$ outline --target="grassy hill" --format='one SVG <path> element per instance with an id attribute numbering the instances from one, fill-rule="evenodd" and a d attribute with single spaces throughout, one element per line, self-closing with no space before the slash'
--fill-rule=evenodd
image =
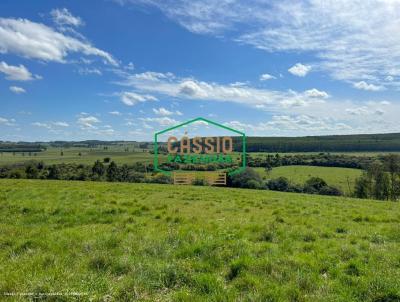
<path id="1" fill-rule="evenodd" d="M 262 191 L 207 187 L 190 187 L 165 185 L 19 180 L 0 180 L 0 294 L 10 292 L 74 292 L 86 294 L 81 300 L 101 301 L 108 295 L 116 301 L 373 301 L 399 301 L 400 295 L 400 203 L 394 203 Z M 72 301 L 70 296 L 47 297 L 52 301 Z"/>
<path id="2" fill-rule="evenodd" d="M 362 170 L 357 169 L 330 167 L 302 166 L 283 166 L 274 168 L 268 174 L 265 170 L 265 168 L 254 168 L 264 177 L 271 179 L 281 177 L 285 177 L 293 183 L 303 185 L 310 177 L 319 177 L 325 180 L 330 185 L 339 188 L 340 190 L 348 195 L 354 189 L 355 181 L 361 174 Z"/>

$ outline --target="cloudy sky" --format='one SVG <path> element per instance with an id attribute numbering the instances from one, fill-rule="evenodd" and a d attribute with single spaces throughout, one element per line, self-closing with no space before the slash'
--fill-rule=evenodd
<path id="1" fill-rule="evenodd" d="M 106 140 L 150 140 L 154 132 L 183 121 L 200 116 L 243 130 L 249 135 L 275 136 L 399 132 L 400 101 L 400 1 L 392 0 L 279 1 L 249 0 L 98 0 L 94 8 L 93 1 L 28 1 L 6 0 L 0 2 L 0 140 L 20 141 L 101 139 Z"/>

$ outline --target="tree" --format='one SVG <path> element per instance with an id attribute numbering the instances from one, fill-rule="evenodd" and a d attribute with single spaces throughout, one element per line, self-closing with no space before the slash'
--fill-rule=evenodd
<path id="1" fill-rule="evenodd" d="M 357 178 L 355 182 L 354 195 L 355 197 L 360 198 L 366 199 L 367 198 L 371 195 L 370 194 L 369 188 L 371 187 L 369 178 L 365 172 L 361 175 L 361 176 Z"/>
<path id="2" fill-rule="evenodd" d="M 109 157 L 107 157 L 103 159 L 104 164 L 105 163 L 109 163 L 111 160 L 111 158 Z"/>
<path id="3" fill-rule="evenodd" d="M 393 178 L 395 182 L 392 183 L 391 179 L 385 169 L 389 169 L 389 162 L 386 162 L 384 166 L 380 161 L 375 161 L 371 164 L 370 164 L 366 172 L 364 172 L 362 176 L 357 179 L 355 185 L 355 189 L 354 196 L 361 198 L 372 198 L 380 200 L 388 200 L 393 194 L 396 190 L 396 177 Z"/>
<path id="4" fill-rule="evenodd" d="M 327 185 L 327 183 L 322 178 L 316 177 L 312 177 L 306 181 L 304 187 L 304 191 L 307 193 L 315 194 L 320 192 L 322 188 L 326 187 Z"/>
<path id="5" fill-rule="evenodd" d="M 272 179 L 268 181 L 267 186 L 270 190 L 281 191 L 288 191 L 289 187 L 290 184 L 288 179 L 284 177 L 280 177 L 276 179 Z"/>
<path id="6" fill-rule="evenodd" d="M 124 182 L 128 182 L 129 180 L 129 175 L 130 173 L 128 165 L 124 164 L 119 170 L 118 177 L 118 181 Z"/>
<path id="7" fill-rule="evenodd" d="M 95 177 L 100 178 L 104 175 L 105 171 L 105 168 L 103 164 L 98 159 L 94 164 L 92 168 L 92 172 Z"/>
<path id="8" fill-rule="evenodd" d="M 51 166 L 50 166 L 48 170 L 49 172 L 47 178 L 50 179 L 60 179 L 60 171 L 57 165 L 53 165 Z"/>
<path id="9" fill-rule="evenodd" d="M 30 164 L 26 167 L 25 172 L 28 179 L 34 179 L 38 178 L 39 172 L 36 166 L 32 164 Z"/>
<path id="10" fill-rule="evenodd" d="M 390 195 L 390 182 L 388 174 L 385 173 L 383 169 L 380 171 L 376 172 L 374 183 L 373 193 L 373 197 L 376 199 L 381 200 L 388 200 Z"/>
<path id="11" fill-rule="evenodd" d="M 118 168 L 117 164 L 113 161 L 112 161 L 107 168 L 106 174 L 107 180 L 113 182 L 118 180 Z"/>
<path id="12" fill-rule="evenodd" d="M 390 176 L 390 198 L 393 200 L 397 200 L 398 196 L 399 198 L 399 193 L 396 189 L 397 185 L 396 186 L 397 179 L 400 173 L 400 156 L 396 154 L 391 154 L 384 157 L 384 163 L 385 169 L 389 172 Z"/>
<path id="13" fill-rule="evenodd" d="M 240 172 L 228 177 L 228 185 L 233 186 L 231 187 L 252 188 L 258 188 L 262 186 L 262 180 L 259 174 L 254 170 L 250 168 L 246 168 L 244 171 Z"/>

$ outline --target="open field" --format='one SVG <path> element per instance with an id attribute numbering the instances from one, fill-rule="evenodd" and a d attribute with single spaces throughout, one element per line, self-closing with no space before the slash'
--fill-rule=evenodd
<path id="1" fill-rule="evenodd" d="M 88 294 L 80 300 L 102 301 L 107 294 L 111 301 L 369 301 L 400 301 L 400 203 L 261 191 L 206 187 L 109 183 L 18 180 L 0 180 L 0 294 L 14 292 L 75 292 Z M 71 296 L 48 297 L 47 301 L 72 301 Z"/>
<path id="2" fill-rule="evenodd" d="M 30 156 L 28 151 L 24 153 L 20 152 L 16 152 L 14 156 L 12 152 L 4 152 L 0 154 L 0 165 L 26 162 L 31 160 L 42 161 L 48 164 L 67 163 L 88 164 L 92 164 L 97 160 L 103 161 L 104 157 L 109 157 L 118 164 L 132 164 L 136 162 L 153 162 L 153 155 L 147 152 L 144 152 L 140 149 L 126 151 L 121 147 L 111 146 L 106 149 L 100 148 L 88 148 L 84 147 L 56 148 L 50 147 L 46 150 L 41 152 L 31 153 Z M 60 155 L 62 151 L 64 155 Z"/>
<path id="3" fill-rule="evenodd" d="M 328 184 L 336 187 L 342 190 L 344 193 L 349 194 L 354 188 L 355 180 L 361 175 L 362 171 L 358 169 L 331 167 L 302 166 L 301 166 L 283 166 L 274 168 L 268 174 L 264 168 L 255 168 L 263 177 L 270 178 L 286 177 L 290 182 L 298 184 L 304 184 L 309 178 L 314 177 L 319 177 L 325 180 Z"/>

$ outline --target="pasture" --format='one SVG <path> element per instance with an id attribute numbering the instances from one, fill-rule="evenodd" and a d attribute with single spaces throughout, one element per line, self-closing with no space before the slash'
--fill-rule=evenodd
<path id="1" fill-rule="evenodd" d="M 97 160 L 103 161 L 104 158 L 109 157 L 118 164 L 132 164 L 136 162 L 153 162 L 153 155 L 146 150 L 131 147 L 121 146 L 108 146 L 107 149 L 100 147 L 93 148 L 83 147 L 78 147 L 60 148 L 50 147 L 46 150 L 41 152 L 16 152 L 15 154 L 11 152 L 2 152 L 0 155 L 0 165 L 27 162 L 33 160 L 38 161 L 42 161 L 47 164 L 71 163 L 92 165 Z M 129 151 L 125 151 L 127 147 Z"/>
<path id="2" fill-rule="evenodd" d="M 281 177 L 286 177 L 290 182 L 303 185 L 310 177 L 319 177 L 325 180 L 330 185 L 337 187 L 347 195 L 353 191 L 356 179 L 361 175 L 362 171 L 358 169 L 343 168 L 335 167 L 300 166 L 284 166 L 273 168 L 269 173 L 263 168 L 255 168 L 256 171 L 265 178 L 270 179 Z"/>
<path id="3" fill-rule="evenodd" d="M 25 301 L 24 297 L 5 297 L 6 293 L 30 293 L 45 301 L 72 301 L 72 296 L 40 296 L 39 293 L 64 293 L 73 292 L 81 294 L 76 300 L 109 301 L 377 301 L 400 301 L 400 203 L 263 191 L 225 188 L 163 185 L 32 180 L 0 180 L 0 290 L 1 300 Z"/>

